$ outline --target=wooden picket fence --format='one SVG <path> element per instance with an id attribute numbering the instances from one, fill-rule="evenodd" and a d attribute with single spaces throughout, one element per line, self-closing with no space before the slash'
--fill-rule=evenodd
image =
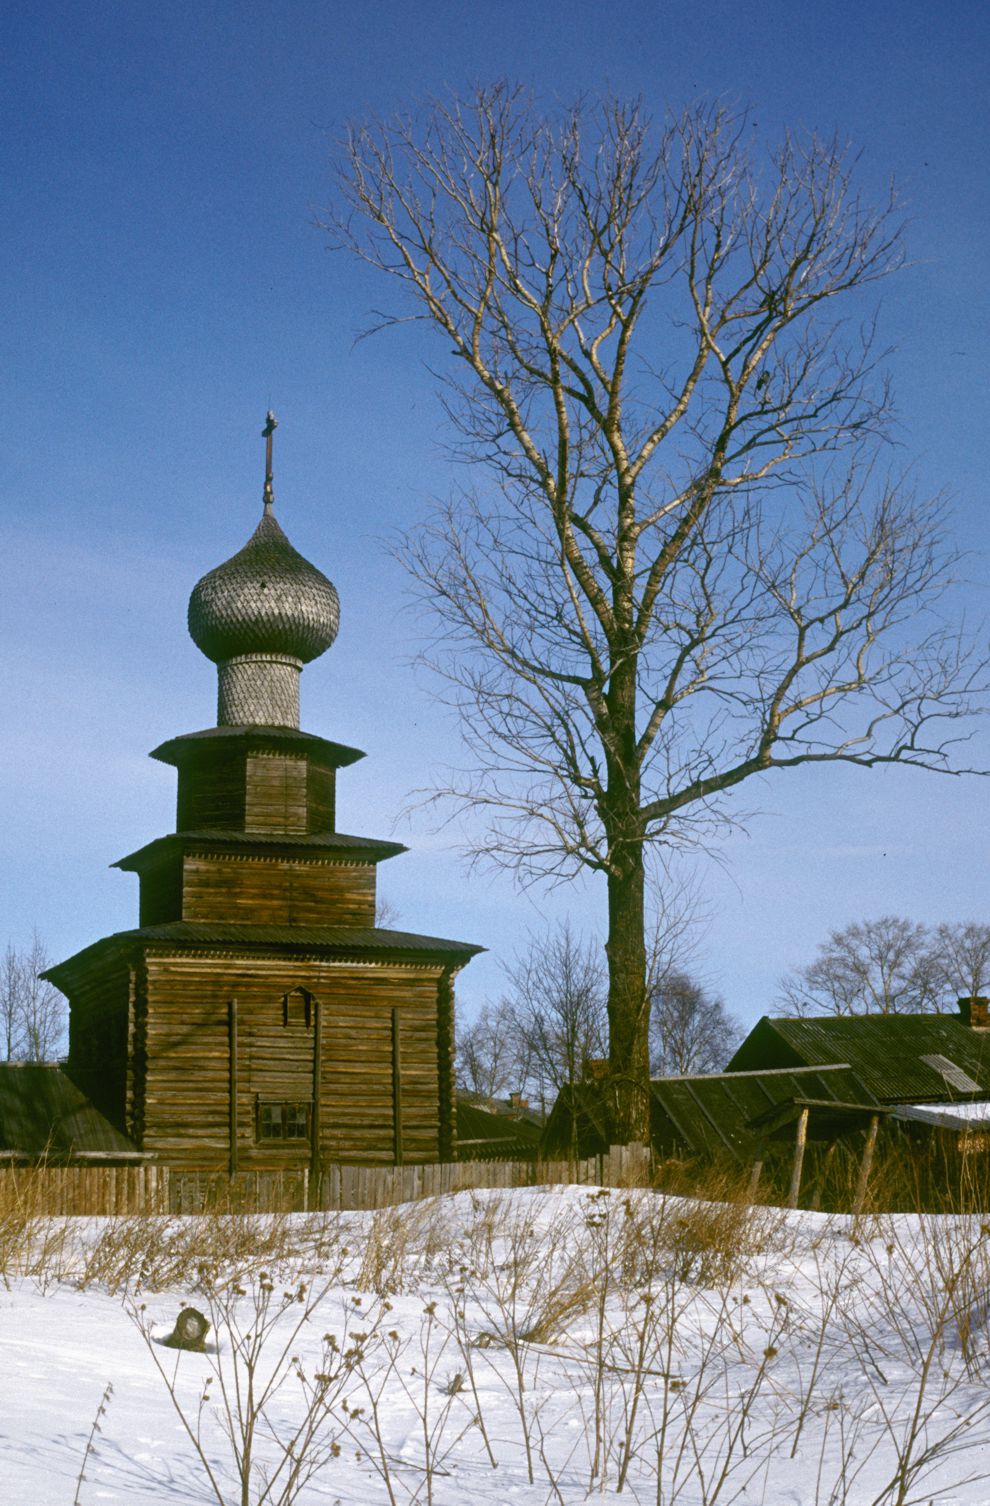
<path id="1" fill-rule="evenodd" d="M 0 1168 L 0 1208 L 5 1212 L 15 1210 L 25 1215 L 88 1216 L 150 1215 L 169 1212 L 169 1167 L 152 1164 L 132 1166 L 11 1166 Z"/>
<path id="2" fill-rule="evenodd" d="M 191 1214 L 215 1210 L 248 1212 L 372 1210 L 443 1194 L 483 1188 L 514 1188 L 568 1184 L 619 1187 L 648 1185 L 651 1172 L 650 1150 L 642 1145 L 612 1146 L 607 1153 L 578 1161 L 459 1162 L 379 1167 L 333 1164 L 324 1171 L 318 1196 L 314 1196 L 307 1171 L 241 1172 L 233 1179 L 212 1170 L 187 1170 L 158 1165 L 103 1167 L 7 1167 L 0 1170 L 0 1208 L 16 1207 L 28 1213 L 103 1216 L 164 1213 Z"/>

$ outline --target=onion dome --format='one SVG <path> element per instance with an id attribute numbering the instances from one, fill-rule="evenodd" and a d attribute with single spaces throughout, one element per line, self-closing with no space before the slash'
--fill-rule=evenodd
<path id="1" fill-rule="evenodd" d="M 339 623 L 339 598 L 330 580 L 293 548 L 266 502 L 263 517 L 247 544 L 231 558 L 205 575 L 196 585 L 189 601 L 188 622 L 190 636 L 205 656 L 217 664 L 242 655 L 264 653 L 287 655 L 306 664 L 325 652 L 335 640 Z"/>
<path id="2" fill-rule="evenodd" d="M 339 622 L 339 598 L 332 582 L 293 548 L 273 514 L 272 435 L 277 422 L 269 412 L 263 434 L 267 441 L 263 516 L 251 538 L 239 552 L 207 574 L 195 586 L 188 605 L 189 634 L 204 655 L 218 665 L 218 726 L 299 726 L 299 678 L 302 666 L 321 655 L 335 640 Z"/>

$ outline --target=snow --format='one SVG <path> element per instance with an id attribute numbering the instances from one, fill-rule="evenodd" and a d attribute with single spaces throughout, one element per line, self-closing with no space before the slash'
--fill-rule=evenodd
<path id="1" fill-rule="evenodd" d="M 308 1506 L 539 1506 L 598 1500 L 685 1506 L 908 1506 L 985 1506 L 990 1496 L 990 1350 L 987 1333 L 990 1227 L 979 1218 L 901 1215 L 863 1219 L 692 1202 L 652 1193 L 567 1189 L 464 1193 L 382 1213 L 281 1220 L 264 1249 L 266 1220 L 255 1220 L 257 1260 L 230 1222 L 210 1233 L 204 1221 L 50 1220 L 34 1233 L 46 1248 L 7 1247 L 0 1298 L 0 1500 L 7 1506 L 188 1506 L 241 1501 L 234 1447 L 244 1434 L 235 1414 L 251 1361 L 256 1397 L 274 1383 L 257 1419 L 249 1500 Z M 160 1343 L 184 1305 L 198 1306 L 214 1321 L 205 1353 L 177 1352 Z M 274 1470 L 300 1425 L 313 1431 L 295 1453 L 319 1467 L 296 1495 L 283 1494 L 287 1465 L 264 1497 L 264 1469 Z M 235 1423 L 224 1428 L 224 1395 Z M 231 1258 L 217 1260 L 217 1235 Z"/>
<path id="2" fill-rule="evenodd" d="M 908 1120 L 913 1120 L 951 1129 L 964 1128 L 971 1125 L 990 1122 L 990 1101 L 964 1102 L 966 1103 L 899 1105 L 893 1111 L 893 1117 Z"/>

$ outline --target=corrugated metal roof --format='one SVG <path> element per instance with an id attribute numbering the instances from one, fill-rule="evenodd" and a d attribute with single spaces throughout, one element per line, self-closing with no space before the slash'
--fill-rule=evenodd
<path id="1" fill-rule="evenodd" d="M 2 1063 L 0 1067 L 0 1153 L 60 1160 L 72 1155 L 97 1155 L 109 1158 L 132 1158 L 139 1154 L 133 1142 L 118 1130 L 102 1115 L 62 1069 L 56 1065 Z"/>
<path id="2" fill-rule="evenodd" d="M 891 1111 L 893 1118 L 908 1121 L 914 1121 L 960 1132 L 977 1130 L 983 1133 L 990 1122 L 990 1102 L 981 1101 L 951 1105 L 934 1105 L 900 1104 Z"/>
<path id="3" fill-rule="evenodd" d="M 523 1159 L 537 1155 L 542 1129 L 527 1120 L 509 1118 L 495 1113 L 459 1097 L 456 1107 L 458 1154 L 461 1160 L 484 1159 L 494 1156 Z"/>
<path id="4" fill-rule="evenodd" d="M 717 1159 L 727 1155 L 744 1164 L 753 1160 L 759 1142 L 749 1123 L 769 1110 L 797 1097 L 827 1102 L 868 1105 L 875 1100 L 849 1066 L 835 1065 L 819 1068 L 717 1074 L 653 1080 L 652 1089 L 654 1101 L 670 1125 L 671 1137 L 695 1154 Z M 662 1120 L 656 1128 L 662 1141 L 666 1137 Z"/>
<path id="5" fill-rule="evenodd" d="M 720 1161 L 730 1157 L 741 1164 L 752 1164 L 761 1141 L 749 1123 L 764 1112 L 798 1097 L 839 1104 L 872 1105 L 875 1100 L 848 1066 L 839 1064 L 822 1067 L 683 1076 L 655 1079 L 651 1082 L 651 1128 L 655 1146 L 661 1150 L 682 1147 L 692 1154 Z M 576 1083 L 573 1092 L 562 1090 L 548 1120 L 543 1143 L 548 1154 L 568 1149 L 571 1136 L 571 1105 L 573 1101 L 579 1153 L 586 1156 L 608 1148 L 608 1132 L 604 1085 L 596 1081 Z"/>
<path id="6" fill-rule="evenodd" d="M 879 1101 L 917 1100 L 950 1101 L 966 1095 L 924 1057 L 941 1056 L 975 1082 L 975 1092 L 990 1093 L 990 1033 L 971 1029 L 956 1015 L 942 1014 L 892 1015 L 844 1017 L 768 1018 L 757 1027 L 769 1026 L 808 1066 L 840 1061 L 848 1063 Z"/>
<path id="7" fill-rule="evenodd" d="M 368 954 L 391 953 L 399 959 L 405 956 L 465 961 L 486 949 L 478 945 L 412 933 L 369 927 L 313 927 L 282 925 L 236 924 L 175 921 L 114 933 L 44 972 L 43 976 L 61 988 L 75 970 L 104 955 L 109 950 L 122 950 L 144 945 L 194 949 L 219 947 L 245 951 L 274 947 L 291 952 L 361 957 Z"/>

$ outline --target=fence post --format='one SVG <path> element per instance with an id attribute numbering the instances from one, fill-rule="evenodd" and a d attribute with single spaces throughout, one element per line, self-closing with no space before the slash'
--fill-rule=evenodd
<path id="1" fill-rule="evenodd" d="M 871 1116 L 852 1209 L 853 1214 L 857 1216 L 861 1213 L 865 1201 L 869 1178 L 873 1160 L 879 1125 L 879 1115 L 873 1114 Z"/>
<path id="2" fill-rule="evenodd" d="M 787 1206 L 792 1209 L 797 1207 L 798 1203 L 803 1165 L 806 1146 L 809 1115 L 809 1109 L 805 1107 L 801 1109 L 797 1124 L 794 1159 Z"/>

